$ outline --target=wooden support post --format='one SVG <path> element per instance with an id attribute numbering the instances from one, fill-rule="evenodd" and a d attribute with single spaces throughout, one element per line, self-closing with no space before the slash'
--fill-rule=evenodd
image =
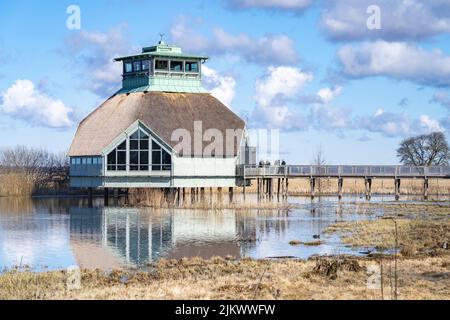
<path id="1" fill-rule="evenodd" d="M 109 194 L 109 190 L 108 188 L 104 188 L 104 206 L 108 206 Z"/>
<path id="2" fill-rule="evenodd" d="M 88 189 L 88 206 L 91 207 L 92 207 L 93 201 L 93 189 L 94 188 L 90 187 Z"/>
<path id="3" fill-rule="evenodd" d="M 427 200 L 428 200 L 428 196 L 429 182 L 428 178 L 426 177 L 424 180 L 424 199 Z"/>
<path id="4" fill-rule="evenodd" d="M 286 197 L 285 195 L 286 199 L 287 199 L 289 195 L 289 180 L 290 179 L 286 178 Z"/>
<path id="5" fill-rule="evenodd" d="M 400 194 L 401 180 L 400 178 L 396 178 L 395 181 L 395 199 L 398 201 L 400 198 Z"/>
<path id="6" fill-rule="evenodd" d="M 281 180 L 279 177 L 277 180 L 277 198 L 279 202 L 280 199 L 280 186 Z"/>
<path id="7" fill-rule="evenodd" d="M 310 179 L 310 191 L 311 199 L 314 199 L 315 197 L 315 192 L 316 178 L 312 177 Z"/>
<path id="8" fill-rule="evenodd" d="M 202 187 L 200 190 L 200 195 L 202 202 L 204 200 L 205 196 L 205 188 Z"/>
<path id="9" fill-rule="evenodd" d="M 338 194 L 339 200 L 341 200 L 343 196 L 343 178 L 339 178 L 338 181 Z"/>
<path id="10" fill-rule="evenodd" d="M 269 197 L 272 198 L 273 196 L 273 183 L 274 179 L 272 178 L 270 179 L 269 180 Z"/>
<path id="11" fill-rule="evenodd" d="M 257 189 L 257 195 L 259 199 L 260 196 L 260 179 L 258 178 L 256 179 Z"/>
<path id="12" fill-rule="evenodd" d="M 229 201 L 230 203 L 233 202 L 233 195 L 234 191 L 233 187 L 229 187 Z"/>
<path id="13" fill-rule="evenodd" d="M 367 178 L 366 176 L 365 181 L 365 186 L 366 200 L 370 200 L 371 199 L 372 191 L 371 193 L 372 183 L 372 178 Z"/>

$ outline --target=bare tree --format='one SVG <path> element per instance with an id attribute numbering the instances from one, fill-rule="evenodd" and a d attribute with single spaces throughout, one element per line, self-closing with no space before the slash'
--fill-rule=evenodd
<path id="1" fill-rule="evenodd" d="M 323 150 L 321 145 L 317 150 L 313 157 L 313 165 L 320 166 L 322 166 L 326 165 L 326 161 L 324 152 L 323 151 Z"/>
<path id="2" fill-rule="evenodd" d="M 322 148 L 322 146 L 320 146 L 317 150 L 313 156 L 313 165 L 317 166 L 318 173 L 320 173 L 322 169 L 321 167 L 326 165 L 326 161 L 324 152 Z M 321 178 L 317 178 L 316 181 L 317 185 L 317 189 L 320 194 L 322 191 L 322 180 Z"/>
<path id="3" fill-rule="evenodd" d="M 7 168 L 24 170 L 28 172 L 35 172 L 56 169 L 62 169 L 68 167 L 68 160 L 64 153 L 52 153 L 45 149 L 33 148 L 22 146 L 17 146 L 13 148 L 5 148 L 0 151 L 0 165 Z"/>
<path id="4" fill-rule="evenodd" d="M 445 166 L 449 164 L 450 158 L 450 150 L 444 134 L 441 132 L 435 132 L 428 135 L 422 135 L 415 137 L 408 138 L 402 141 L 397 151 L 397 155 L 400 159 L 401 163 L 405 165 L 418 166 Z"/>

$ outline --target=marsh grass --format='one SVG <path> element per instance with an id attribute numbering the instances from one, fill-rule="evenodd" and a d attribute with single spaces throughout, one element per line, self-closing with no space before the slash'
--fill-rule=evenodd
<path id="1" fill-rule="evenodd" d="M 427 220 L 419 220 L 397 219 L 398 231 L 398 242 L 402 254 L 406 256 L 412 256 L 417 253 L 426 254 L 434 254 L 437 252 L 445 250 L 445 244 L 450 242 L 450 220 L 437 221 Z M 395 234 L 393 221 L 389 219 L 377 219 L 372 221 L 345 222 L 335 224 L 326 229 L 326 233 L 337 233 L 341 234 L 341 240 L 344 244 L 355 247 L 377 248 L 384 249 L 393 249 L 395 246 Z"/>
<path id="2" fill-rule="evenodd" d="M 263 210 L 282 209 L 286 210 L 294 208 L 295 206 L 284 201 L 275 201 L 276 198 L 270 199 L 257 199 L 253 196 L 251 201 L 246 201 L 241 194 L 235 194 L 231 197 L 228 192 L 221 192 L 216 189 L 205 191 L 203 195 L 186 190 L 184 197 L 182 192 L 178 193 L 172 193 L 159 189 L 131 189 L 128 198 L 128 205 L 140 207 L 159 208 L 173 208 L 186 209 L 209 210 L 222 210 L 226 209 L 243 210 L 248 210 L 259 209 Z"/>
<path id="3" fill-rule="evenodd" d="M 325 262 L 316 259 L 307 261 L 293 260 L 254 260 L 248 259 L 234 260 L 218 258 L 207 260 L 194 258 L 177 260 L 161 260 L 157 263 L 149 265 L 149 272 L 128 270 L 107 272 L 97 270 L 82 270 L 82 290 L 68 291 L 65 285 L 67 276 L 65 272 L 47 272 L 38 274 L 27 272 L 8 272 L 0 275 L 0 299 L 171 299 L 224 299 L 241 300 L 261 299 L 265 300 L 280 299 L 313 299 L 317 300 L 354 299 L 382 299 L 379 290 L 368 290 L 366 269 L 368 265 L 379 264 L 378 260 L 361 258 L 357 259 L 327 258 Z M 399 286 L 399 299 L 450 299 L 450 279 L 444 275 L 448 274 L 449 255 L 444 256 L 409 259 L 400 259 L 398 268 Z M 393 299 L 392 292 L 385 290 L 384 299 Z M 385 288 L 389 288 L 389 277 L 383 277 Z M 390 271 L 386 268 L 386 274 Z"/>

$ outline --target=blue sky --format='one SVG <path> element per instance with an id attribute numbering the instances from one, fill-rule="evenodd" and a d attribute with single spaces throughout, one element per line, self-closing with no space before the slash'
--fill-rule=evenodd
<path id="1" fill-rule="evenodd" d="M 248 121 L 249 127 L 281 129 L 281 155 L 291 163 L 310 163 L 320 145 L 329 164 L 397 164 L 396 147 L 404 137 L 442 130 L 447 134 L 450 129 L 450 2 L 443 0 L 424 1 L 376 0 L 290 0 L 146 1 L 142 0 L 42 1 L 5 0 L 0 3 L 0 111 L 1 147 L 19 144 L 44 147 L 56 151 L 67 151 L 80 120 L 118 89 L 120 84 L 120 67 L 111 62 L 113 57 L 141 51 L 141 47 L 155 44 L 159 39 L 158 33 L 165 33 L 166 42 L 181 46 L 185 52 L 208 54 L 211 58 L 207 64 L 209 70 L 205 85 Z M 81 8 L 81 30 L 70 30 L 66 27 L 67 7 L 73 4 Z M 371 30 L 367 28 L 368 6 L 374 4 L 381 9 L 381 29 Z"/>

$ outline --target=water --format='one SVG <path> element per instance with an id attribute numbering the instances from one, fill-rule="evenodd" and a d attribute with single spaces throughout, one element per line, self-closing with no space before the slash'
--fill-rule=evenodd
<path id="1" fill-rule="evenodd" d="M 360 198 L 349 198 L 340 202 L 334 197 L 317 199 L 313 203 L 309 198 L 290 198 L 288 202 L 297 204 L 299 208 L 288 210 L 246 210 L 242 211 L 230 210 L 212 211 L 180 209 L 144 209 L 115 206 L 104 207 L 99 198 L 90 207 L 85 199 L 16 199 L 0 198 L 0 270 L 17 266 L 30 268 L 36 271 L 62 269 L 74 265 L 86 268 L 112 269 L 126 267 L 143 267 L 161 258 L 169 258 L 226 256 L 259 258 L 292 257 L 305 259 L 315 255 L 348 254 L 358 255 L 360 250 L 348 248 L 342 244 L 338 235 L 323 234 L 325 229 L 335 222 L 374 219 L 383 212 L 364 213 L 357 209 Z M 296 240 L 314 242 L 314 235 L 319 235 L 324 244 L 319 246 L 290 246 L 289 241 Z M 374 201 L 393 200 L 390 198 L 374 198 Z"/>

